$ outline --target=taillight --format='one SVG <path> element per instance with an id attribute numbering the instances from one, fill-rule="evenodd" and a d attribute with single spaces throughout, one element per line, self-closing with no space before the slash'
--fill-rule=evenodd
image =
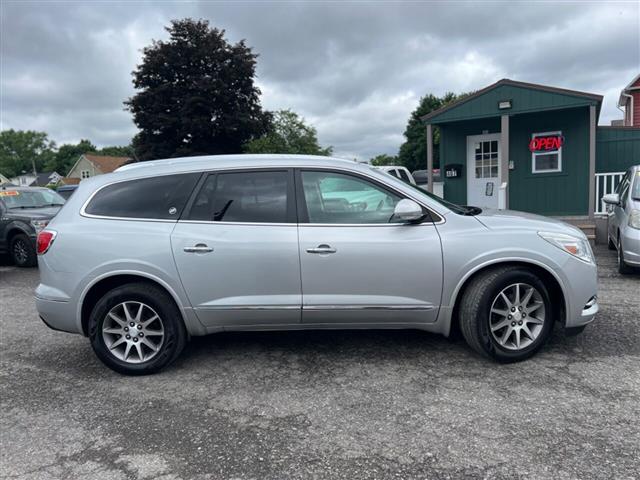
<path id="1" fill-rule="evenodd" d="M 37 254 L 42 255 L 47 252 L 53 243 L 56 236 L 57 232 L 50 230 L 42 230 L 37 237 Z"/>

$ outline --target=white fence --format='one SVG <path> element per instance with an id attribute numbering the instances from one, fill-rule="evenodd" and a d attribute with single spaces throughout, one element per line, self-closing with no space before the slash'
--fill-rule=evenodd
<path id="1" fill-rule="evenodd" d="M 595 173 L 595 209 L 594 211 L 595 215 L 604 215 L 607 213 L 606 204 L 602 201 L 602 197 L 607 194 L 613 193 L 625 172 L 611 172 L 607 173 Z"/>

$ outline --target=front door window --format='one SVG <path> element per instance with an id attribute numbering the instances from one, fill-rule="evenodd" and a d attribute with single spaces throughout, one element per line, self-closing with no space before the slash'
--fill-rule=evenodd
<path id="1" fill-rule="evenodd" d="M 303 171 L 301 175 L 308 218 L 309 223 L 332 224 L 379 224 L 394 223 L 393 217 L 395 206 L 401 198 L 397 195 L 370 182 L 351 175 L 324 171 Z"/>

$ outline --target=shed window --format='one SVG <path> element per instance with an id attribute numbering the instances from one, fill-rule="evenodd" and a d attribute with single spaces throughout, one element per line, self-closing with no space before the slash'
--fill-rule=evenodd
<path id="1" fill-rule="evenodd" d="M 81 179 L 83 179 L 90 178 L 90 171 L 88 170 L 82 170 L 81 173 Z"/>
<path id="2" fill-rule="evenodd" d="M 534 133 L 530 144 L 530 148 L 532 155 L 532 173 L 549 173 L 562 171 L 562 147 L 563 139 L 561 130 L 552 132 Z"/>

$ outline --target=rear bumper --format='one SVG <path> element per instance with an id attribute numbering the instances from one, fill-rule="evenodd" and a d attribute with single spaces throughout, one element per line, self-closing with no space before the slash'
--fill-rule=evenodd
<path id="1" fill-rule="evenodd" d="M 65 301 L 56 301 L 42 298 L 35 296 L 36 308 L 41 318 L 46 325 L 52 329 L 71 333 L 83 334 L 78 329 L 76 321 L 76 312 L 71 302 Z"/>

